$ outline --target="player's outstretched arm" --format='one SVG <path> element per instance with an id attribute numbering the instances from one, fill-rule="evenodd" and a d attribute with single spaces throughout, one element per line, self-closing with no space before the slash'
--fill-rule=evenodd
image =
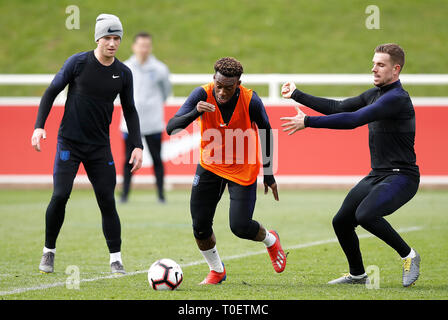
<path id="1" fill-rule="evenodd" d="M 358 96 L 345 99 L 341 101 L 337 100 L 319 97 L 314 96 L 303 92 L 299 90 L 293 82 L 287 82 L 282 86 L 281 93 L 284 98 L 290 98 L 297 102 L 306 106 L 316 111 L 326 115 L 344 112 L 353 112 L 367 105 L 365 97 L 370 94 L 367 91 Z"/>
<path id="2" fill-rule="evenodd" d="M 353 129 L 371 122 L 386 119 L 394 118 L 401 110 L 395 106 L 401 105 L 399 101 L 402 97 L 394 95 L 384 95 L 372 104 L 353 112 L 347 112 L 334 114 L 323 116 L 308 116 L 297 107 L 296 108 L 298 114 L 294 117 L 284 117 L 280 119 L 283 121 L 289 121 L 281 125 L 286 128 L 282 131 L 290 131 L 289 135 L 294 133 L 307 127 L 316 128 L 339 129 Z"/>
<path id="3" fill-rule="evenodd" d="M 305 129 L 305 119 L 306 115 L 303 111 L 302 112 L 298 106 L 295 106 L 296 112 L 297 110 L 297 115 L 293 117 L 283 117 L 279 119 L 286 122 L 281 125 L 281 127 L 284 127 L 283 131 L 288 133 L 288 135 L 291 135 L 300 130 Z"/>
<path id="4" fill-rule="evenodd" d="M 41 128 L 36 128 L 33 133 L 31 140 L 31 143 L 34 149 L 39 152 L 41 151 L 40 140 L 43 139 L 45 140 L 46 138 L 46 133 L 45 129 Z"/>

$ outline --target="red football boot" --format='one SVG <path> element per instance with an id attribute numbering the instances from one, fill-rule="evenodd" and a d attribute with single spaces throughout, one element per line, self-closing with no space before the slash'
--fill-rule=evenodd
<path id="1" fill-rule="evenodd" d="M 226 271 L 223 263 L 224 271 L 220 273 L 213 270 L 211 270 L 207 276 L 200 284 L 200 285 L 211 284 L 215 285 L 220 283 L 226 280 Z"/>
<path id="2" fill-rule="evenodd" d="M 283 272 L 286 266 L 286 255 L 283 250 L 281 246 L 279 236 L 277 232 L 273 230 L 268 231 L 273 234 L 276 238 L 277 239 L 275 243 L 271 246 L 267 248 L 274 270 L 278 273 L 279 273 Z"/>

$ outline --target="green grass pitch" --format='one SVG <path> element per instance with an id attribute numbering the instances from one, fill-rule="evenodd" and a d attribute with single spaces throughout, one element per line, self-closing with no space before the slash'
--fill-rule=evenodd
<path id="1" fill-rule="evenodd" d="M 227 269 L 228 279 L 220 286 L 198 286 L 208 271 L 208 266 L 204 263 L 193 238 L 189 210 L 189 190 L 169 191 L 166 205 L 158 204 L 153 190 L 134 190 L 128 204 L 117 204 L 122 224 L 122 251 L 124 263 L 128 276 L 110 276 L 108 253 L 101 229 L 101 220 L 92 189 L 80 190 L 75 188 L 67 206 L 65 221 L 58 240 L 54 274 L 43 275 L 37 271 L 44 239 L 44 215 L 52 190 L 0 190 L 0 258 L 0 299 L 27 299 L 88 299 L 175 300 L 179 299 L 242 300 L 372 299 L 377 300 L 448 299 L 448 288 L 446 262 L 448 247 L 448 190 L 420 190 L 411 201 L 387 219 L 396 228 L 402 230 L 402 237 L 422 255 L 421 275 L 415 286 L 404 289 L 401 284 L 401 260 L 391 248 L 359 227 L 360 243 L 365 266 L 377 266 L 380 273 L 379 289 L 369 289 L 363 286 L 327 286 L 326 282 L 348 271 L 345 258 L 335 238 L 330 222 L 348 190 L 280 190 L 280 202 L 275 202 L 271 194 L 264 195 L 260 187 L 254 218 L 268 227 L 278 231 L 285 251 L 289 252 L 286 270 L 281 275 L 274 272 L 263 244 L 236 238 L 228 228 L 228 192 L 224 194 L 216 212 L 214 229 L 218 242 L 218 249 Z M 146 271 L 155 259 L 172 258 L 181 265 L 184 273 L 184 281 L 178 290 L 171 292 L 156 292 L 148 286 Z M 79 289 L 68 289 L 66 268 L 71 265 L 79 267 L 81 280 Z"/>

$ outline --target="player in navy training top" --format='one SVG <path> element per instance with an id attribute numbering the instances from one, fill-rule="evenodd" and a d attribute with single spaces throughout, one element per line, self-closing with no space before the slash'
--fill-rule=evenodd
<path id="1" fill-rule="evenodd" d="M 365 272 L 359 247 L 359 241 L 354 228 L 360 225 L 396 250 L 403 260 L 403 285 L 407 287 L 414 283 L 419 275 L 420 255 L 408 245 L 383 217 L 394 212 L 410 200 L 417 192 L 420 179 L 414 148 L 415 132 L 415 112 L 409 95 L 402 87 L 399 76 L 404 64 L 404 51 L 397 44 L 386 44 L 377 46 L 373 59 L 374 87 L 358 96 L 341 101 L 333 100 L 311 96 L 297 89 L 293 83 L 285 83 L 282 88 L 283 97 L 290 98 L 327 116 L 307 116 L 297 107 L 298 115 L 294 117 L 284 117 L 280 119 L 287 122 L 281 125 L 291 134 L 307 127 L 337 129 L 351 129 L 367 124 L 369 129 L 369 143 L 372 171 L 350 191 L 333 220 L 333 227 L 349 263 L 350 273 L 342 277 L 329 282 L 330 284 L 351 283 L 367 283 L 369 280 Z"/>
<path id="2" fill-rule="evenodd" d="M 65 207 L 71 192 L 74 180 L 81 162 L 82 162 L 92 185 L 101 211 L 103 231 L 110 254 L 111 273 L 125 273 L 121 258 L 121 227 L 115 204 L 114 191 L 116 183 L 116 173 L 109 140 L 109 129 L 114 108 L 114 101 L 119 94 L 133 149 L 130 161 L 133 165 L 132 171 L 138 170 L 142 163 L 142 146 L 138 115 L 134 104 L 132 74 L 129 68 L 114 57 L 120 44 L 123 33 L 121 22 L 115 15 L 102 14 L 97 17 L 95 32 L 95 40 L 98 44 L 95 50 L 78 53 L 68 58 L 45 92 L 41 99 L 31 145 L 40 152 L 40 140 L 46 138 L 44 126 L 56 96 L 68 85 L 68 92 L 65 110 L 58 134 L 57 151 L 54 164 L 53 181 L 54 188 L 52 197 L 46 212 L 46 222 L 45 245 L 39 270 L 44 273 L 54 272 L 54 260 L 56 249 L 56 241 L 65 216 Z"/>

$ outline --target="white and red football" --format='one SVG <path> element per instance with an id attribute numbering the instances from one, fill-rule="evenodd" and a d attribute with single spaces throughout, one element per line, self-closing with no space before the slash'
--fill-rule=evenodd
<path id="1" fill-rule="evenodd" d="M 155 290 L 174 290 L 179 287 L 183 280 L 183 273 L 181 268 L 174 260 L 165 258 L 155 261 L 150 267 L 148 271 L 148 280 L 151 287 Z"/>

